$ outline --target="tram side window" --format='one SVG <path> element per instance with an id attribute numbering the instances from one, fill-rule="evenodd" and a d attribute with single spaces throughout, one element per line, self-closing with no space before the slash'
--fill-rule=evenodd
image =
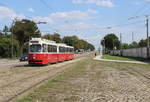
<path id="1" fill-rule="evenodd" d="M 70 52 L 68 47 L 67 49 L 66 47 L 67 51 L 65 52 Z"/>
<path id="2" fill-rule="evenodd" d="M 52 45 L 48 45 L 48 52 L 52 52 Z"/>
<path id="3" fill-rule="evenodd" d="M 74 52 L 74 49 L 72 48 L 70 48 L 70 52 Z"/>
<path id="4" fill-rule="evenodd" d="M 63 52 L 65 53 L 66 52 L 66 48 L 64 46 L 63 48 Z"/>
<path id="5" fill-rule="evenodd" d="M 59 47 L 59 52 L 62 52 L 62 47 Z"/>
<path id="6" fill-rule="evenodd" d="M 69 52 L 71 52 L 71 48 L 69 48 Z"/>
<path id="7" fill-rule="evenodd" d="M 57 52 L 57 46 L 53 46 L 53 52 Z"/>
<path id="8" fill-rule="evenodd" d="M 70 52 L 70 48 L 68 48 L 68 52 Z"/>
<path id="9" fill-rule="evenodd" d="M 42 45 L 43 51 L 43 52 L 47 52 L 46 44 L 44 44 Z"/>
<path id="10" fill-rule="evenodd" d="M 59 47 L 59 52 L 63 53 L 64 51 L 65 53 L 65 48 L 63 47 Z"/>

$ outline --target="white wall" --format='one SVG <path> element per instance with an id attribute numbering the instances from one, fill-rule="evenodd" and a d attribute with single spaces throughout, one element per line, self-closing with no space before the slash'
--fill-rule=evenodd
<path id="1" fill-rule="evenodd" d="M 122 50 L 122 56 L 133 57 L 146 58 L 147 58 L 147 48 L 145 47 L 140 47 L 142 48 L 138 48 L 126 49 Z M 120 50 L 114 50 L 116 51 L 111 51 L 112 56 L 113 54 L 116 55 L 120 55 Z M 150 54 L 150 49 L 149 52 Z"/>

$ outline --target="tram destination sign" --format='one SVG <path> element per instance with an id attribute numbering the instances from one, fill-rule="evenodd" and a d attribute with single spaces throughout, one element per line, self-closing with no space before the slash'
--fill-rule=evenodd
<path id="1" fill-rule="evenodd" d="M 30 43 L 39 43 L 39 41 L 30 41 Z"/>

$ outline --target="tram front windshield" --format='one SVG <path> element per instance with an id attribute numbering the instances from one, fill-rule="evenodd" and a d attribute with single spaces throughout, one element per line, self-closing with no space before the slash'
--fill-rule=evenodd
<path id="1" fill-rule="evenodd" d="M 42 50 L 41 51 L 42 48 L 40 44 L 35 44 L 37 45 L 30 45 L 30 52 L 41 52 Z"/>

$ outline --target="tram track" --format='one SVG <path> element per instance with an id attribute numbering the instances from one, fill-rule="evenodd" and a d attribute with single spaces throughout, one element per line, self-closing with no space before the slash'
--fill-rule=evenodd
<path id="1" fill-rule="evenodd" d="M 131 70 L 135 72 L 139 75 L 149 80 L 150 82 L 150 77 L 149 77 L 141 72 L 138 71 L 132 68 Z"/>
<path id="2" fill-rule="evenodd" d="M 8 81 L 11 83 L 15 83 L 16 81 L 17 80 L 14 81 L 15 78 L 19 78 L 26 75 L 27 74 L 31 75 L 33 73 L 38 73 L 44 70 L 47 70 L 54 67 L 59 66 L 60 63 L 57 63 L 59 64 L 55 64 L 46 66 L 32 66 L 34 67 L 30 66 L 23 66 L 12 68 L 11 68 L 4 73 L 5 72 L 0 72 L 0 78 L 1 76 L 0 83 L 0 88 L 8 85 Z M 77 56 L 76 59 L 80 58 L 82 56 Z M 20 73 L 22 73 L 23 71 L 23 74 L 20 75 Z M 1 84 L 1 80 L 3 80 L 2 82 Z M 67 62 L 62 62 L 65 63 Z M 22 80 L 21 78 L 20 80 Z M 24 68 L 25 67 L 27 68 Z"/>
<path id="3" fill-rule="evenodd" d="M 147 85 L 148 84 L 149 85 L 150 83 L 150 75 L 149 77 L 150 73 L 150 72 L 148 71 L 145 72 L 145 70 L 140 68 L 139 69 L 136 67 L 131 67 L 133 68 L 130 67 L 128 68 L 123 68 L 123 70 L 125 70 L 130 74 L 136 76 L 134 77 L 138 77 L 139 81 L 140 80 Z M 149 72 L 149 73 L 146 74 L 146 72 Z M 148 86 L 148 87 L 149 87 L 149 86 Z"/>
<path id="4" fill-rule="evenodd" d="M 26 77 L 21 78 L 17 80 L 10 82 L 4 85 L 0 86 L 1 95 L 0 96 L 0 101 L 3 102 L 9 102 L 13 99 L 27 91 L 31 89 L 45 81 L 54 77 L 60 73 L 64 72 L 66 68 L 67 69 L 71 64 L 72 63 L 74 63 L 81 60 L 82 59 L 84 58 L 78 58 L 80 59 L 72 60 L 74 61 L 67 63 L 69 62 L 66 62 L 67 64 L 62 63 L 50 66 L 51 67 L 47 69 L 43 68 L 43 70 L 41 70 L 35 73 L 33 71 L 33 74 L 30 73 L 30 75 Z M 6 91 L 10 90 L 9 91 L 9 92 Z M 51 68 L 52 67 L 54 68 Z M 5 93 L 7 94 L 4 94 Z"/>

